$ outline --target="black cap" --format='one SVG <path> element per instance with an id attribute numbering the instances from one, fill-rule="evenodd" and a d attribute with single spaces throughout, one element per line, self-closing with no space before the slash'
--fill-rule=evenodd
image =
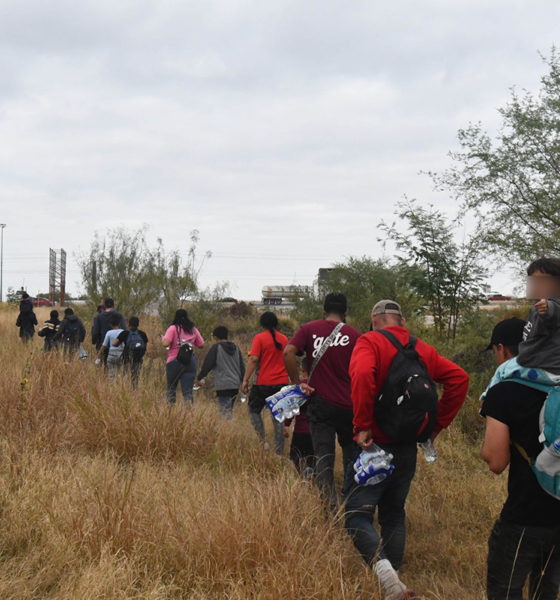
<path id="1" fill-rule="evenodd" d="M 522 342 L 524 329 L 526 324 L 526 321 L 522 319 L 513 317 L 500 322 L 493 328 L 490 344 L 485 349 L 485 351 L 492 349 L 493 346 L 500 344 L 511 347 L 517 346 Z"/>

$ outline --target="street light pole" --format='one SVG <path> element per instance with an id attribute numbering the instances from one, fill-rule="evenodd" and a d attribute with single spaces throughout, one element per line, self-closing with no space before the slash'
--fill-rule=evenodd
<path id="1" fill-rule="evenodd" d="M 0 224 L 0 302 L 3 302 L 3 235 L 6 224 Z"/>

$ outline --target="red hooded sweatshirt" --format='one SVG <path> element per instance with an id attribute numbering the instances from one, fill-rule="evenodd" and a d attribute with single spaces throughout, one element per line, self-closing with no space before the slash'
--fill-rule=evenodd
<path id="1" fill-rule="evenodd" d="M 375 422 L 374 405 L 375 399 L 382 391 L 388 371 L 397 351 L 394 345 L 382 334 L 372 331 L 360 337 L 356 344 L 350 361 L 349 372 L 351 379 L 351 394 L 353 406 L 355 432 L 371 430 L 374 442 L 387 443 L 393 442 L 381 430 Z M 436 436 L 443 428 L 448 427 L 464 403 L 468 389 L 469 377 L 463 369 L 451 361 L 439 355 L 435 348 L 417 339 L 416 349 L 430 376 L 435 382 L 443 385 L 443 392 L 439 402 L 435 431 Z M 407 329 L 397 326 L 386 327 L 404 345 L 409 343 L 410 335 Z"/>

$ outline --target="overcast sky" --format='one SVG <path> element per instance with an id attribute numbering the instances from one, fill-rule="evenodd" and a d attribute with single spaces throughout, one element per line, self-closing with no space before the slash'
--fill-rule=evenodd
<path id="1" fill-rule="evenodd" d="M 149 223 L 151 242 L 160 236 L 167 247 L 187 251 L 189 230 L 200 230 L 200 250 L 214 252 L 202 273 L 202 285 L 229 280 L 234 297 L 257 299 L 264 284 L 311 283 L 318 268 L 352 255 L 382 256 L 377 227 L 381 219 L 389 219 L 404 194 L 455 211 L 445 194 L 434 194 L 430 181 L 418 171 L 443 169 L 449 164 L 446 153 L 456 147 L 456 131 L 470 121 L 482 121 L 490 131 L 499 123 L 497 108 L 507 101 L 511 85 L 535 91 L 545 68 L 537 52 L 547 53 L 560 37 L 560 3 L 556 0 L 329 1 L 96 0 L 90 1 L 3 0 L 0 4 L 0 222 L 7 224 L 4 240 L 4 288 L 26 286 L 31 294 L 48 289 L 48 248 L 65 248 L 69 255 L 68 290 L 78 292 L 81 282 L 74 257 L 88 248 L 94 232 L 120 225 L 133 228 Z M 492 281 L 507 292 L 513 285 L 503 274 Z"/>

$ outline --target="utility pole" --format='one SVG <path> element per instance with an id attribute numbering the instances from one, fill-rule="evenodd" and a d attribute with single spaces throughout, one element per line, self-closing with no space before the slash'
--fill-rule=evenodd
<path id="1" fill-rule="evenodd" d="M 4 229 L 6 226 L 6 224 L 0 224 L 0 302 L 3 302 L 3 239 Z"/>

